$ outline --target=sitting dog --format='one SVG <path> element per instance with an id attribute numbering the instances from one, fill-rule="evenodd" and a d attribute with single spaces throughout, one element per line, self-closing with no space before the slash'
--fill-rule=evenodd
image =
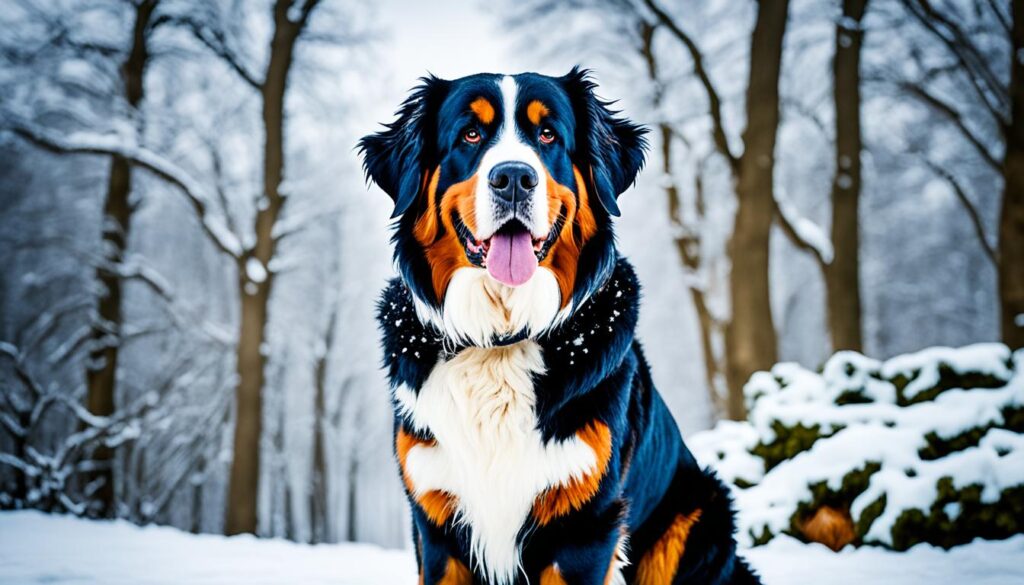
<path id="1" fill-rule="evenodd" d="M 397 111 L 397 120 L 359 142 L 367 176 L 394 199 L 394 258 L 400 275 L 384 290 L 377 310 L 394 407 L 394 448 L 411 507 L 421 584 L 747 584 L 759 581 L 735 553 L 734 524 L 728 491 L 712 473 L 701 469 L 684 444 L 675 421 L 656 390 L 635 332 L 640 291 L 633 269 L 616 251 L 611 218 L 619 215 L 618 196 L 631 186 L 644 161 L 646 130 L 622 118 L 597 96 L 587 72 L 576 68 L 565 76 L 479 74 L 452 81 L 426 77 Z"/>

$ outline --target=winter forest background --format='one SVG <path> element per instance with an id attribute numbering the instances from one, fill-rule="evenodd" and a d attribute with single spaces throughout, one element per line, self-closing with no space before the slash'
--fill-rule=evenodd
<path id="1" fill-rule="evenodd" d="M 353 145 L 391 115 L 419 75 L 456 77 L 481 71 L 563 74 L 577 63 L 593 69 L 602 94 L 652 130 L 649 161 L 635 189 L 623 195 L 619 240 L 645 285 L 640 330 L 660 390 L 686 435 L 747 414 L 742 388 L 753 373 L 788 361 L 816 371 L 836 349 L 853 349 L 878 360 L 931 347 L 1002 341 L 1012 349 L 1024 347 L 1024 3 L 1006 0 L 736 0 L 577 0 L 492 3 L 310 0 L 0 0 L 0 509 L 30 508 L 164 524 L 196 532 L 278 536 L 302 542 L 360 541 L 401 548 L 407 537 L 407 506 L 391 455 L 391 414 L 372 315 L 376 295 L 392 272 L 387 242 L 390 200 L 364 180 Z"/>

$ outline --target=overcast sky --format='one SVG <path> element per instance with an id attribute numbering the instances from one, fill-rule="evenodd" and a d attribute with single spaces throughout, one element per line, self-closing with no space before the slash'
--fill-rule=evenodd
<path id="1" fill-rule="evenodd" d="M 511 35 L 504 31 L 493 2 L 489 5 L 479 0 L 455 0 L 435 1 L 413 0 L 382 0 L 375 5 L 379 25 L 385 38 L 378 46 L 381 57 L 390 63 L 390 67 L 382 67 L 392 78 L 387 82 L 399 97 L 415 84 L 417 78 L 429 72 L 440 77 L 450 79 L 481 72 L 516 73 L 529 70 L 556 75 L 564 74 L 575 61 L 545 58 L 542 63 L 534 57 L 515 50 Z"/>

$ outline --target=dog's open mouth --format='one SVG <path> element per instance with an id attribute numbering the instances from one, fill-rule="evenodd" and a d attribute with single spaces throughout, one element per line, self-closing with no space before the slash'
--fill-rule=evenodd
<path id="1" fill-rule="evenodd" d="M 518 286 L 528 281 L 535 271 L 539 263 L 544 260 L 558 236 L 564 223 L 563 214 L 559 214 L 558 219 L 545 237 L 535 238 L 524 224 L 514 218 L 501 226 L 491 237 L 484 239 L 477 239 L 457 215 L 453 213 L 453 222 L 468 259 L 473 265 L 487 269 L 491 276 L 503 283 L 512 286 Z"/>

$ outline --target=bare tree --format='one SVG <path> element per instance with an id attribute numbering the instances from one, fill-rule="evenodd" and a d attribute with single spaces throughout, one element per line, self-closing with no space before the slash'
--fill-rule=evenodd
<path id="1" fill-rule="evenodd" d="M 90 335 L 81 345 L 89 357 L 85 362 L 85 407 L 96 417 L 112 417 L 117 409 L 118 364 L 124 327 L 122 300 L 124 273 L 132 269 L 125 264 L 133 214 L 131 162 L 115 153 L 111 157 L 103 204 L 103 218 L 100 226 L 102 258 L 88 263 L 93 269 L 98 291 L 90 315 Z M 94 96 L 115 104 L 137 136 L 141 125 L 139 111 L 145 95 L 145 72 L 153 56 L 150 49 L 153 33 L 161 23 L 157 10 L 161 0 L 144 0 L 129 4 L 131 25 L 127 46 L 118 46 L 86 34 L 71 34 L 76 28 L 69 15 L 60 14 L 51 7 L 38 7 L 30 12 L 31 18 L 45 25 L 50 36 L 37 48 L 24 48 L 16 40 L 2 48 L 9 61 L 23 65 L 86 60 L 100 77 L 108 61 L 120 60 L 116 69 L 119 76 L 111 95 Z M 96 444 L 96 452 L 87 454 L 92 462 L 92 471 L 82 479 L 91 486 L 88 513 L 106 517 L 112 514 L 115 495 L 111 461 L 114 451 L 101 442 Z M 69 93 L 94 93 L 95 87 L 52 80 Z M 101 10 L 120 11 L 123 7 L 102 5 Z"/>
<path id="2" fill-rule="evenodd" d="M 742 388 L 753 372 L 770 368 L 777 358 L 777 339 L 771 312 L 768 276 L 770 227 L 776 222 L 797 246 L 813 255 L 823 269 L 832 261 L 831 245 L 819 237 L 821 231 L 809 221 L 796 215 L 792 206 L 779 199 L 773 188 L 776 135 L 780 119 L 779 81 L 789 2 L 774 0 L 759 2 L 756 22 L 750 37 L 749 76 L 746 87 L 746 129 L 742 132 L 743 150 L 731 146 L 722 97 L 716 86 L 704 51 L 673 15 L 656 0 L 567 0 L 559 3 L 530 3 L 518 6 L 527 14 L 555 19 L 578 10 L 593 10 L 613 21 L 602 30 L 623 36 L 637 51 L 651 83 L 651 104 L 656 112 L 664 192 L 678 256 L 690 279 L 689 288 L 700 325 L 700 341 L 707 383 L 713 404 L 723 415 L 741 420 L 746 414 Z M 731 315 L 712 312 L 706 275 L 711 271 L 700 228 L 705 221 L 704 170 L 712 155 L 725 161 L 739 203 L 726 252 L 730 264 L 729 283 Z M 691 61 L 693 76 L 707 100 L 711 152 L 696 152 L 683 130 L 687 120 L 670 119 L 663 108 L 671 100 L 667 88 L 675 79 L 665 76 L 663 65 L 677 62 L 655 49 L 655 36 L 668 35 Z M 692 205 L 684 203 L 677 168 L 676 144 L 681 146 L 695 168 Z M 724 352 L 716 356 L 717 338 L 724 339 Z M 607 56 L 618 63 L 622 54 Z M 694 211 L 687 219 L 687 209 Z"/>
<path id="3" fill-rule="evenodd" d="M 280 189 L 284 175 L 285 100 L 289 75 L 295 61 L 294 50 L 320 0 L 277 0 L 272 7 L 273 30 L 268 61 L 261 77 L 253 74 L 230 45 L 228 34 L 224 27 L 187 16 L 180 19 L 211 52 L 231 68 L 240 79 L 260 94 L 263 126 L 265 133 L 262 176 L 263 191 L 254 222 L 254 243 L 237 257 L 241 319 L 237 353 L 236 411 L 233 456 L 229 481 L 226 523 L 226 534 L 256 533 L 262 406 L 262 399 L 267 361 L 264 351 L 269 304 L 274 274 L 269 268 L 280 238 L 274 227 L 282 215 L 287 196 Z"/>
<path id="4" fill-rule="evenodd" d="M 229 534 L 256 532 L 257 519 L 262 401 L 266 363 L 265 347 L 269 300 L 274 279 L 272 263 L 279 241 L 294 230 L 280 230 L 278 224 L 287 197 L 281 188 L 284 175 L 284 104 L 296 46 L 319 0 L 307 0 L 297 3 L 290 0 L 277 0 L 272 9 L 273 29 L 268 60 L 261 79 L 251 72 L 228 43 L 228 34 L 193 16 L 171 15 L 165 21 L 187 28 L 220 59 L 236 72 L 241 80 L 259 93 L 261 100 L 261 117 L 265 133 L 262 176 L 262 193 L 257 203 L 251 242 L 246 242 L 234 231 L 222 198 L 169 160 L 143 147 L 112 142 L 100 136 L 78 135 L 72 138 L 63 137 L 23 121 L 10 124 L 12 130 L 26 139 L 50 151 L 119 156 L 177 187 L 187 198 L 212 244 L 235 262 L 238 273 L 238 291 L 241 313 L 236 353 L 236 367 L 234 447 L 229 479 L 225 531 Z"/>
<path id="5" fill-rule="evenodd" d="M 75 488 L 77 484 L 109 465 L 109 461 L 91 459 L 90 454 L 113 448 L 137 436 L 140 420 L 155 404 L 150 395 L 110 416 L 95 416 L 60 389 L 45 388 L 27 368 L 27 356 L 18 346 L 0 341 L 0 359 L 8 362 L 6 369 L 13 371 L 11 379 L 5 383 L 0 404 L 0 425 L 14 440 L 14 450 L 0 454 L 0 464 L 13 469 L 18 475 L 20 485 L 11 493 L 4 492 L 3 499 L 9 501 L 4 507 L 30 507 L 50 511 L 83 515 L 89 512 L 102 481 L 83 481 L 85 487 Z M 49 410 L 60 407 L 71 413 L 79 424 L 79 429 L 65 438 L 52 453 L 40 451 L 31 443 Z"/>
<path id="6" fill-rule="evenodd" d="M 749 75 L 746 92 L 746 127 L 742 134 L 744 147 L 742 154 L 736 155 L 730 146 L 724 123 L 720 96 L 705 66 L 704 55 L 696 43 L 655 0 L 644 0 L 645 5 L 690 54 L 695 72 L 707 96 L 714 143 L 719 154 L 727 161 L 735 182 L 738 205 L 728 249 L 730 264 L 730 298 L 732 313 L 725 330 L 725 375 L 728 387 L 727 414 L 732 419 L 744 419 L 746 414 L 742 388 L 753 372 L 769 369 L 777 360 L 777 338 L 771 311 L 768 269 L 770 228 L 778 213 L 774 190 L 774 152 L 779 119 L 779 80 L 781 71 L 783 39 L 787 24 L 788 0 L 765 0 L 759 3 L 757 17 L 750 41 Z"/>
<path id="7" fill-rule="evenodd" d="M 685 142 L 685 138 L 675 130 L 669 120 L 661 119 L 657 124 L 656 135 L 660 141 L 660 153 L 668 215 L 674 229 L 674 240 L 678 256 L 683 265 L 693 276 L 688 283 L 691 299 L 697 314 L 700 328 L 700 340 L 705 373 L 705 381 L 711 402 L 719 417 L 726 413 L 725 397 L 729 394 L 727 388 L 719 388 L 721 378 L 724 374 L 719 358 L 716 354 L 714 340 L 724 334 L 722 323 L 711 311 L 707 297 L 706 284 L 699 276 L 704 269 L 700 225 L 705 219 L 703 176 L 703 161 L 698 161 L 693 190 L 694 202 L 694 216 L 691 221 L 686 218 L 682 197 L 676 179 L 677 173 L 674 167 L 674 142 L 681 141 Z M 638 49 L 645 62 L 648 77 L 653 86 L 652 105 L 657 112 L 662 108 L 665 98 L 665 82 L 661 77 L 658 56 L 654 48 L 654 37 L 659 25 L 638 16 Z"/>
<path id="8" fill-rule="evenodd" d="M 934 5 L 930 0 L 902 0 L 903 7 L 936 46 L 942 47 L 954 64 L 948 67 L 927 66 L 918 63 L 923 72 L 919 79 L 909 79 L 893 75 L 882 79 L 935 113 L 936 117 L 959 134 L 982 165 L 1003 179 L 1003 194 L 996 246 L 991 244 L 979 212 L 969 196 L 967 182 L 955 171 L 927 158 L 923 161 L 937 175 L 948 182 L 957 199 L 963 206 L 986 255 L 994 264 L 997 272 L 1001 335 L 1004 342 L 1014 348 L 1024 347 L 1024 274 L 1020 268 L 1024 263 L 1024 94 L 1020 53 L 1024 46 L 1024 2 L 1013 0 L 1008 14 L 998 3 L 975 2 L 970 12 L 985 16 L 983 36 L 967 29 L 955 7 Z M 960 98 L 974 107 L 966 108 L 935 90 L 931 82 L 937 79 L 948 79 L 964 92 Z M 1009 70 L 1006 76 L 994 68 L 993 50 L 1004 51 L 1008 56 Z M 993 127 L 998 129 L 996 139 L 978 128 Z M 984 38 L 1005 38 L 1003 45 L 985 42 Z"/>
<path id="9" fill-rule="evenodd" d="M 337 307 L 333 305 L 326 326 L 322 347 L 317 348 L 314 374 L 315 392 L 314 404 L 313 467 L 311 475 L 312 484 L 310 492 L 311 543 L 329 542 L 329 477 L 325 444 L 328 439 L 326 425 L 328 424 L 326 403 L 328 390 L 328 361 L 333 349 L 337 319 Z"/>
<path id="10" fill-rule="evenodd" d="M 91 343 L 91 326 L 75 330 L 68 336 L 60 324 L 80 309 L 84 304 L 72 296 L 60 306 L 44 308 L 8 341 L 0 341 L 0 427 L 11 439 L 12 449 L 0 454 L 0 465 L 14 471 L 16 480 L 14 488 L 0 487 L 0 507 L 27 507 L 80 515 L 95 514 L 97 494 L 112 478 L 113 461 L 96 455 L 156 437 L 155 428 L 171 418 L 187 419 L 181 405 L 183 393 L 202 373 L 195 358 L 210 352 L 188 352 L 162 375 L 160 381 L 147 389 L 129 388 L 136 397 L 125 401 L 110 415 L 97 415 L 80 404 L 78 386 L 69 389 L 39 376 L 78 365 L 78 355 Z M 139 282 L 161 299 L 174 320 L 181 320 L 180 328 L 204 331 L 202 324 L 166 287 L 163 278 L 133 261 L 116 263 L 108 257 L 68 249 L 67 254 L 77 254 L 85 263 L 99 265 L 122 281 Z M 200 431 L 188 445 L 179 441 L 173 451 L 162 453 L 162 467 L 175 479 L 153 494 L 151 508 L 131 518 L 145 522 L 161 511 L 182 481 L 195 477 L 195 453 L 220 449 L 219 443 Z M 77 428 L 50 441 L 47 426 L 64 416 L 69 416 Z M 123 328 L 120 340 L 126 343 L 149 332 L 146 328 Z M 222 416 L 228 409 L 196 405 L 207 416 Z M 216 429 L 218 425 L 203 425 L 201 429 Z M 181 376 L 178 371 L 190 371 L 190 376 Z M 109 472 L 97 478 L 97 471 Z"/>
<path id="11" fill-rule="evenodd" d="M 835 254 L 831 264 L 823 265 L 827 292 L 827 315 L 833 350 L 863 351 L 860 288 L 859 200 L 861 189 L 861 100 L 860 59 L 864 33 L 861 25 L 869 0 L 842 0 L 842 16 L 836 25 L 835 52 L 833 63 L 835 122 L 835 173 L 832 185 L 832 246 Z"/>
<path id="12" fill-rule="evenodd" d="M 262 80 L 257 82 L 255 77 L 243 73 L 244 65 L 234 60 L 226 50 L 218 55 L 231 64 L 244 80 L 260 92 L 262 104 L 262 117 L 265 133 L 263 171 L 263 199 L 258 207 L 254 227 L 255 243 L 238 257 L 241 320 L 237 353 L 238 384 L 236 390 L 236 412 L 233 457 L 229 481 L 226 523 L 226 534 L 255 533 L 257 525 L 257 499 L 259 476 L 260 433 L 266 356 L 263 352 L 273 274 L 268 268 L 276 250 L 278 239 L 274 229 L 285 203 L 285 196 L 280 189 L 284 173 L 284 107 L 289 73 L 294 62 L 294 48 L 319 0 L 306 0 L 294 8 L 292 0 L 278 0 L 273 7 L 273 34 L 270 44 L 270 54 Z"/>
<path id="13" fill-rule="evenodd" d="M 130 199 L 132 188 L 132 173 L 130 160 L 116 154 L 112 158 L 103 210 L 102 249 L 110 262 L 98 264 L 95 275 L 101 290 L 92 331 L 92 342 L 87 368 L 87 388 L 86 407 L 96 416 L 110 416 L 116 411 L 116 384 L 121 331 L 123 327 L 122 288 L 120 276 L 107 266 L 123 263 L 130 234 L 133 208 Z M 144 97 L 145 90 L 144 77 L 150 58 L 149 44 L 159 0 L 145 0 L 133 5 L 135 13 L 129 53 L 120 68 L 123 81 L 124 100 L 132 112 L 137 111 Z M 100 481 L 94 500 L 100 508 L 95 512 L 106 517 L 113 511 L 114 487 L 111 466 L 107 464 L 100 467 L 92 476 L 91 481 Z M 113 454 L 109 448 L 102 446 L 93 456 L 93 460 L 109 462 Z"/>
<path id="14" fill-rule="evenodd" d="M 1003 201 L 1000 215 L 998 261 L 1002 339 L 1013 349 L 1024 348 L 1024 192 L 1024 63 L 1021 58 L 1024 53 L 1024 1 L 1012 0 L 1011 63 L 1009 96 L 1010 102 L 1010 120 L 1006 130 L 1006 146 L 1002 166 L 1004 180 Z"/>

